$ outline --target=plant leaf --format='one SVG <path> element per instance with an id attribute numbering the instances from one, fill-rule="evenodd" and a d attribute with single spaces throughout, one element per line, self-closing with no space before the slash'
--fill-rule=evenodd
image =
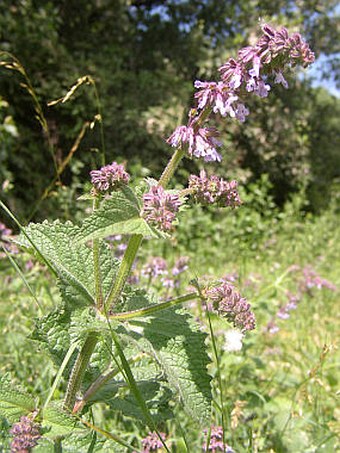
<path id="1" fill-rule="evenodd" d="M 211 378 L 206 370 L 210 360 L 206 352 L 205 341 L 206 335 L 188 312 L 183 309 L 167 309 L 148 318 L 136 319 L 129 322 L 130 334 L 142 350 L 147 350 L 153 354 L 165 374 L 171 389 L 180 396 L 185 410 L 192 418 L 202 424 L 208 423 L 210 419 L 210 411 L 212 398 L 210 384 Z"/>
<path id="2" fill-rule="evenodd" d="M 51 438 L 59 436 L 63 436 L 75 432 L 83 432 L 87 430 L 79 422 L 77 418 L 66 412 L 62 409 L 60 404 L 54 402 L 45 409 L 43 413 L 43 421 L 42 426 L 49 429 L 45 436 Z"/>
<path id="3" fill-rule="evenodd" d="M 52 223 L 44 222 L 40 224 L 31 224 L 25 228 L 25 233 L 34 241 L 40 252 L 49 262 L 60 278 L 60 288 L 63 298 L 68 300 L 70 304 L 76 306 L 94 304 L 95 292 L 94 272 L 93 263 L 93 253 L 92 249 L 84 244 L 75 244 L 75 238 L 79 231 L 79 227 L 69 222 L 63 223 L 56 221 Z M 112 257 L 112 254 L 107 245 L 102 243 L 100 249 L 100 266 L 102 270 L 102 282 L 104 297 L 109 290 L 118 266 L 119 261 Z M 19 244 L 24 247 L 34 252 L 26 238 L 22 234 L 19 238 Z"/>
<path id="4" fill-rule="evenodd" d="M 109 198 L 103 201 L 100 208 L 92 213 L 83 223 L 75 239 L 81 243 L 91 239 L 102 238 L 112 235 L 119 234 L 129 235 L 134 234 L 140 234 L 145 236 L 158 237 L 164 236 L 154 228 L 149 225 L 140 215 L 141 209 L 138 199 L 132 190 L 127 186 L 118 192 L 113 192 Z"/>
<path id="5" fill-rule="evenodd" d="M 33 398 L 28 394 L 12 385 L 7 377 L 2 377 L 0 380 L 0 414 L 12 422 L 18 421 L 22 415 L 24 415 L 34 411 L 35 409 L 35 403 Z"/>

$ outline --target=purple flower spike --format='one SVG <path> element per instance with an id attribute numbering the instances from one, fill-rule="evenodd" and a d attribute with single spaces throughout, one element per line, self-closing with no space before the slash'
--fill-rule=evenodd
<path id="1" fill-rule="evenodd" d="M 120 165 L 116 162 L 112 162 L 112 164 L 104 166 L 98 170 L 94 170 L 90 172 L 91 180 L 94 187 L 97 191 L 102 193 L 106 192 L 110 190 L 115 190 L 122 184 L 127 184 L 130 178 L 129 174 L 125 170 L 124 165 Z"/>
<path id="2" fill-rule="evenodd" d="M 143 216 L 146 220 L 146 221 L 164 231 L 171 231 L 173 228 L 172 224 L 176 217 L 176 213 L 178 212 L 181 202 L 178 195 L 169 193 L 164 190 L 162 186 L 151 186 L 149 193 L 144 194 L 143 199 L 144 203 L 143 210 Z"/>
<path id="3" fill-rule="evenodd" d="M 143 448 L 142 453 L 150 453 L 157 452 L 161 447 L 162 449 L 163 445 L 157 434 L 153 432 L 154 433 L 149 433 L 148 436 L 143 439 L 142 440 L 142 444 Z M 166 434 L 161 432 L 160 435 L 164 442 L 166 438 Z"/>
<path id="4" fill-rule="evenodd" d="M 240 294 L 232 284 L 224 281 L 219 286 L 206 290 L 206 296 L 208 304 L 212 304 L 212 306 L 221 316 L 225 317 L 228 321 L 233 323 L 234 327 L 239 328 L 242 332 L 255 329 L 255 318 L 250 305 L 245 298 L 242 298 Z"/>
<path id="5" fill-rule="evenodd" d="M 221 155 L 217 152 L 216 147 L 221 146 L 221 143 L 217 140 L 218 132 L 215 128 L 195 128 L 190 125 L 188 126 L 179 126 L 167 140 L 170 145 L 174 147 L 182 147 L 187 150 L 188 155 L 191 157 L 203 158 L 206 162 L 215 161 L 221 162 Z"/>
<path id="6" fill-rule="evenodd" d="M 33 422 L 30 418 L 26 416 L 22 416 L 19 422 L 15 423 L 12 427 L 10 431 L 13 437 L 11 444 L 11 453 L 30 453 L 32 448 L 36 446 L 41 436 L 40 432 L 40 428 L 38 424 Z"/>
<path id="7" fill-rule="evenodd" d="M 189 188 L 192 190 L 194 199 L 198 202 L 206 205 L 215 203 L 219 206 L 224 207 L 235 207 L 240 205 L 241 201 L 237 189 L 238 182 L 234 180 L 230 182 L 230 183 L 214 175 L 208 177 L 205 171 L 201 170 L 199 177 L 192 175 L 189 178 Z"/>

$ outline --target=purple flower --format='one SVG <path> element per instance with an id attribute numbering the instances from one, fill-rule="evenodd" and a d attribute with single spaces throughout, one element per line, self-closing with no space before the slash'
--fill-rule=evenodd
<path id="1" fill-rule="evenodd" d="M 290 316 L 289 314 L 286 306 L 282 307 L 281 307 L 277 313 L 277 317 L 281 319 L 285 319 L 284 320 L 289 318 Z"/>
<path id="2" fill-rule="evenodd" d="M 212 426 L 210 429 L 210 438 L 209 445 L 207 445 L 207 438 L 202 446 L 204 452 L 210 452 L 215 453 L 219 452 L 228 453 L 235 453 L 234 450 L 223 442 L 223 428 L 220 426 Z M 209 430 L 205 428 L 204 432 L 206 439 L 208 435 Z"/>
<path id="3" fill-rule="evenodd" d="M 309 266 L 308 266 L 303 269 L 304 282 L 303 280 L 301 287 L 302 286 L 302 291 L 307 291 L 314 287 L 318 289 L 326 288 L 332 291 L 336 291 L 336 286 L 328 280 L 324 279 L 316 273 L 316 271 Z"/>
<path id="4" fill-rule="evenodd" d="M 196 201 L 206 205 L 215 203 L 219 206 L 226 207 L 235 207 L 240 205 L 241 203 L 237 189 L 238 181 L 231 181 L 230 183 L 215 175 L 208 177 L 205 171 L 201 169 L 200 176 L 191 175 L 189 178 L 189 187 L 192 191 L 193 196 Z"/>
<path id="5" fill-rule="evenodd" d="M 200 90 L 195 93 L 195 98 L 198 99 L 198 108 L 203 109 L 207 106 L 211 106 L 214 113 L 220 112 L 221 116 L 226 116 L 228 113 L 231 117 L 235 117 L 235 112 L 232 104 L 238 100 L 238 96 L 235 95 L 224 82 L 209 82 L 195 81 L 194 87 Z"/>
<path id="6" fill-rule="evenodd" d="M 142 271 L 142 275 L 146 276 L 150 278 L 155 278 L 159 276 L 165 275 L 168 273 L 167 268 L 167 264 L 165 260 L 163 258 L 159 257 L 151 257 L 143 268 Z"/>
<path id="7" fill-rule="evenodd" d="M 171 278 L 167 277 L 163 277 L 161 280 L 163 287 L 167 289 L 171 289 L 175 288 L 175 281 Z"/>
<path id="8" fill-rule="evenodd" d="M 146 438 L 142 439 L 142 444 L 143 448 L 142 453 L 147 453 L 156 452 L 161 448 L 163 447 L 163 444 L 156 433 L 155 432 L 151 433 L 151 431 Z M 160 435 L 164 442 L 166 438 L 167 437 L 165 433 L 159 432 Z"/>
<path id="9" fill-rule="evenodd" d="M 167 140 L 170 145 L 174 147 L 181 147 L 187 150 L 188 155 L 191 157 L 203 158 L 206 162 L 215 161 L 221 162 L 221 155 L 217 152 L 216 147 L 221 146 L 221 143 L 217 140 L 218 132 L 215 128 L 196 128 L 191 125 L 187 126 L 179 126 Z"/>
<path id="10" fill-rule="evenodd" d="M 228 282 L 223 282 L 218 286 L 210 288 L 205 291 L 205 295 L 208 303 L 212 304 L 212 306 L 221 316 L 225 317 L 228 321 L 233 323 L 234 327 L 239 328 L 242 332 L 255 329 L 255 316 L 251 310 L 251 306 L 240 294 L 232 284 Z"/>
<path id="11" fill-rule="evenodd" d="M 270 85 L 266 84 L 261 78 L 257 77 L 255 77 L 250 74 L 251 76 L 248 80 L 246 87 L 247 92 L 253 92 L 258 96 L 262 98 L 263 98 L 267 97 L 270 90 Z"/>
<path id="12" fill-rule="evenodd" d="M 245 67 L 241 61 L 237 61 L 231 57 L 226 63 L 219 68 L 221 74 L 221 78 L 223 82 L 227 84 L 231 90 L 235 90 L 240 87 L 245 76 Z"/>
<path id="13" fill-rule="evenodd" d="M 172 275 L 175 276 L 176 276 L 186 271 L 188 268 L 189 257 L 185 256 L 182 256 L 176 261 L 174 266 L 172 269 Z"/>
<path id="14" fill-rule="evenodd" d="M 12 235 L 12 230 L 7 227 L 4 223 L 0 222 L 0 237 L 8 237 Z"/>
<path id="15" fill-rule="evenodd" d="M 16 452 L 21 453 L 27 453 L 31 452 L 31 449 L 36 446 L 41 436 L 40 431 L 40 426 L 27 416 L 22 416 L 19 422 L 15 423 L 12 427 L 10 431 L 13 437 L 11 444 L 11 451 L 12 453 Z"/>
<path id="16" fill-rule="evenodd" d="M 176 219 L 176 215 L 179 209 L 181 202 L 178 195 L 166 192 L 162 186 L 155 185 L 151 187 L 149 192 L 143 195 L 143 216 L 147 222 L 155 226 L 163 231 L 171 231 L 173 228 L 172 222 Z"/>
<path id="17" fill-rule="evenodd" d="M 106 192 L 110 190 L 116 190 L 122 184 L 127 184 L 130 178 L 129 174 L 126 172 L 123 164 L 119 165 L 117 162 L 112 162 L 112 164 L 104 166 L 98 170 L 94 170 L 90 172 L 91 181 L 95 189 L 99 192 Z"/>
<path id="18" fill-rule="evenodd" d="M 280 71 L 276 72 L 274 72 L 275 76 L 275 78 L 274 83 L 281 84 L 282 84 L 284 88 L 288 89 L 288 83 L 283 76 L 282 72 Z"/>
<path id="19" fill-rule="evenodd" d="M 239 120 L 240 122 L 244 122 L 246 120 L 246 116 L 248 116 L 250 112 L 248 108 L 247 109 L 243 103 L 238 103 L 237 106 L 235 113 L 235 118 Z"/>
<path id="20" fill-rule="evenodd" d="M 276 323 L 272 320 L 267 324 L 266 328 L 267 332 L 271 333 L 269 334 L 274 334 L 278 332 L 280 330 Z"/>

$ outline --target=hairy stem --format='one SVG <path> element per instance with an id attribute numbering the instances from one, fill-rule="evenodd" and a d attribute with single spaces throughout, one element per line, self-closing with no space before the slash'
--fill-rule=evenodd
<path id="1" fill-rule="evenodd" d="M 93 332 L 88 335 L 88 336 L 79 353 L 71 373 L 69 380 L 65 397 L 63 405 L 65 409 L 71 411 L 75 403 L 77 393 L 79 389 L 85 372 L 91 356 L 96 345 L 98 341 L 98 334 Z"/>
<path id="2" fill-rule="evenodd" d="M 166 167 L 163 172 L 159 180 L 158 184 L 164 188 L 167 186 L 170 180 L 184 155 L 185 155 L 184 151 L 180 148 L 178 148 L 172 156 Z"/>
<path id="3" fill-rule="evenodd" d="M 121 293 L 129 276 L 134 260 L 142 241 L 143 237 L 142 235 L 132 235 L 130 239 L 115 280 L 107 297 L 104 304 L 104 310 L 107 311 L 112 304 L 114 305 L 120 296 Z M 181 148 L 178 148 L 173 155 L 163 172 L 158 183 L 160 185 L 165 188 L 169 182 L 179 164 L 185 153 Z"/>
<path id="4" fill-rule="evenodd" d="M 144 236 L 137 234 L 131 236 L 120 266 L 114 282 L 107 297 L 105 301 L 104 308 L 106 312 L 111 304 L 115 304 L 120 296 L 121 293 L 129 276 L 132 266 L 138 250 Z"/>
<path id="5" fill-rule="evenodd" d="M 81 400 L 76 402 L 73 409 L 73 414 L 77 413 L 77 412 L 81 411 L 86 404 L 98 391 L 101 388 L 110 380 L 122 371 L 117 367 L 110 371 L 105 374 L 101 374 L 90 386 L 86 391 L 83 396 Z M 129 360 L 129 363 L 135 363 L 142 359 L 146 355 L 143 353 L 141 353 Z"/>
<path id="6" fill-rule="evenodd" d="M 103 298 L 101 280 L 100 264 L 99 257 L 100 253 L 99 252 L 99 240 L 94 238 L 93 243 L 93 262 L 94 268 L 95 290 L 95 295 L 96 305 L 99 311 L 101 310 L 103 305 Z M 93 201 L 93 212 L 99 207 L 99 198 L 95 197 Z"/>
<path id="7" fill-rule="evenodd" d="M 188 301 L 196 299 L 198 297 L 197 293 L 189 293 L 174 299 L 157 304 L 144 308 L 127 312 L 115 313 L 109 316 L 109 319 L 116 319 L 123 320 L 146 316 L 150 315 L 154 313 L 171 307 Z"/>

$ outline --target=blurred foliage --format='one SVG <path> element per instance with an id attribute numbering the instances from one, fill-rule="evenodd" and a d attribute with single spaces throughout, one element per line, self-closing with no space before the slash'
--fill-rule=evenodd
<path id="1" fill-rule="evenodd" d="M 17 128 L 15 135 L 1 132 L 1 185 L 7 188 L 1 195 L 22 218 L 36 217 L 37 203 L 55 176 L 56 170 L 68 155 L 85 123 L 92 121 L 97 114 L 102 115 L 106 160 L 128 160 L 130 168 L 140 167 L 140 162 L 154 176 L 159 175 L 171 152 L 164 140 L 178 123 L 183 121 L 192 102 L 194 80 L 215 77 L 217 68 L 241 46 L 245 45 L 257 34 L 259 18 L 302 32 L 317 54 L 330 57 L 324 66 L 326 76 L 336 78 L 338 32 L 334 0 L 280 0 L 274 3 L 267 0 L 232 0 L 224 3 L 219 0 L 76 0 L 3 0 L 0 15 L 0 49 L 16 56 L 26 70 L 46 120 L 47 129 L 43 133 L 36 117 L 32 96 L 22 84 L 26 83 L 19 71 L 0 67 L 0 93 Z M 337 118 L 340 100 L 310 87 L 307 81 L 290 81 L 290 91 L 277 88 L 265 102 L 254 100 L 250 106 L 253 114 L 244 126 L 228 120 L 219 125 L 225 132 L 225 160 L 217 171 L 241 175 L 248 180 L 257 180 L 264 171 L 269 175 L 275 202 L 282 205 L 291 192 L 300 190 L 301 185 L 309 184 L 309 194 L 313 209 L 319 210 L 325 203 L 320 201 L 320 193 L 328 195 L 329 182 L 338 176 L 339 161 L 335 140 L 339 133 Z M 102 139 L 99 116 L 93 128 L 88 128 L 73 157 L 74 165 L 68 166 L 57 181 L 57 186 L 41 204 L 39 217 L 53 217 L 57 211 L 72 217 L 74 206 L 64 207 L 65 199 L 71 199 L 88 176 L 89 169 L 100 164 L 99 151 L 104 148 Z M 47 107 L 47 103 L 64 95 L 77 80 L 86 74 L 95 79 L 100 101 L 99 105 L 95 87 L 84 84 L 75 92 L 69 102 Z M 188 172 L 196 171 L 200 163 L 187 160 L 178 176 L 180 183 L 185 183 Z M 1 54 L 0 63 L 9 58 Z M 53 149 L 55 164 L 49 152 Z"/>

